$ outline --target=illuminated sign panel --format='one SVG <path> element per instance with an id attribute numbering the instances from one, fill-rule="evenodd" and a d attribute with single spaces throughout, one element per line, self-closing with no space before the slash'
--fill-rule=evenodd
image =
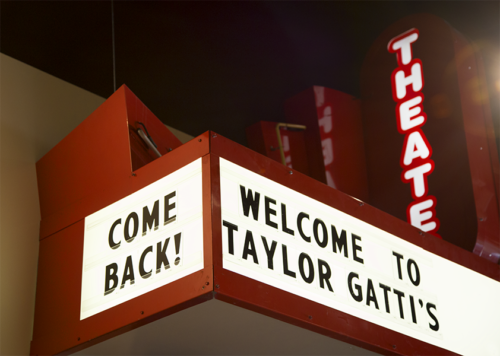
<path id="1" fill-rule="evenodd" d="M 202 183 L 201 170 L 201 158 L 191 163 L 171 174 L 85 218 L 83 267 L 82 276 L 81 310 L 80 319 L 84 319 L 195 272 L 203 269 Z"/>
<path id="2" fill-rule="evenodd" d="M 492 321 L 500 317 L 500 308 L 492 308 L 500 297 L 500 283 L 440 257 L 360 220 L 225 160 L 220 158 L 221 203 L 223 255 L 223 268 L 307 299 L 434 345 L 463 354 L 494 354 L 500 352 L 500 345 L 494 327 L 484 323 L 484 314 Z M 486 341 L 482 346 L 477 343 L 478 339 Z"/>
<path id="3" fill-rule="evenodd" d="M 430 159 L 432 150 L 424 133 L 420 128 L 425 124 L 427 117 L 423 110 L 423 96 L 421 92 L 424 82 L 421 59 L 413 58 L 412 44 L 418 39 L 419 33 L 418 29 L 410 29 L 410 30 L 392 39 L 388 45 L 388 51 L 396 54 L 399 67 L 392 72 L 392 87 L 393 99 L 397 102 L 396 114 L 398 131 L 405 136 L 400 164 L 403 169 L 402 182 L 411 184 L 412 196 L 414 200 L 407 208 L 407 218 L 409 223 L 424 231 L 438 236 L 439 221 L 435 212 L 436 200 L 435 196 L 427 196 L 429 191 L 427 177 L 434 169 L 434 162 Z"/>

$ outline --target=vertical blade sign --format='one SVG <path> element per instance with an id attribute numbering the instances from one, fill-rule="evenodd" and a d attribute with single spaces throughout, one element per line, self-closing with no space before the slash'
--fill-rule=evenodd
<path id="1" fill-rule="evenodd" d="M 422 230 L 438 237 L 439 221 L 436 216 L 435 208 L 437 202 L 435 197 L 428 195 L 429 191 L 426 177 L 434 171 L 434 163 L 431 159 L 432 149 L 421 128 L 426 123 L 427 117 L 423 110 L 424 97 L 421 91 L 424 85 L 424 80 L 421 59 L 413 58 L 412 45 L 418 39 L 419 33 L 418 29 L 413 28 L 392 39 L 388 44 L 388 51 L 396 54 L 398 66 L 391 74 L 393 100 L 397 103 L 396 108 L 397 125 L 399 133 L 405 135 L 400 164 L 403 170 L 401 178 L 404 183 L 410 184 L 413 201 L 407 206 L 407 221 L 412 225 Z"/>

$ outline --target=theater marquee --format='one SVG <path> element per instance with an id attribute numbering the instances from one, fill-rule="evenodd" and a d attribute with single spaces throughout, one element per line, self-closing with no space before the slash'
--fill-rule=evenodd
<path id="1" fill-rule="evenodd" d="M 434 238 L 427 232 L 353 197 L 209 131 L 182 145 L 164 127 L 126 87 L 122 87 L 37 164 L 41 207 L 40 250 L 34 327 L 31 354 L 38 355 L 72 353 L 190 307 L 215 299 L 227 302 L 375 352 L 405 355 L 426 354 L 498 355 L 500 351 L 496 324 L 500 317 L 500 267 L 443 239 Z M 138 122 L 148 126 L 162 156 L 154 159 L 134 137 Z M 390 55 L 392 62 L 386 73 L 386 80 L 394 70 L 394 54 L 387 52 L 385 47 L 394 36 L 384 38 L 384 55 Z M 196 320 L 210 329 L 218 326 L 212 319 Z M 93 150 L 80 143 L 89 141 L 88 132 L 92 133 Z M 398 104 L 391 99 L 389 110 L 392 116 Z M 424 28 L 415 26 L 423 36 L 413 43 L 424 42 Z M 430 177 L 436 177 L 439 164 L 433 153 L 436 169 Z M 437 207 L 446 206 L 445 199 L 439 198 Z M 443 231 L 443 214 L 437 214 Z M 398 184 L 402 167 L 397 163 Z"/>

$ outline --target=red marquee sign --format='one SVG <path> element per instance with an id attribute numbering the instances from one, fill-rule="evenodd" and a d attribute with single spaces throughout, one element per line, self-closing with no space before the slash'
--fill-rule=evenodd
<path id="1" fill-rule="evenodd" d="M 384 31 L 374 43 L 365 60 L 361 76 L 361 101 L 370 204 L 408 222 L 421 230 L 431 233 L 497 263 L 500 255 L 498 199 L 498 160 L 488 100 L 474 100 L 479 96 L 472 91 L 472 81 L 485 80 L 481 60 L 471 44 L 446 22 L 432 15 L 421 14 L 409 16 L 397 22 Z"/>

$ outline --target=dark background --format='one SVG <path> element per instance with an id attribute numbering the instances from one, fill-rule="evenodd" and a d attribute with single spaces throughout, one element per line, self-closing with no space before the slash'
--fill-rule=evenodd
<path id="1" fill-rule="evenodd" d="M 360 69 L 369 47 L 384 29 L 399 19 L 410 14 L 425 12 L 440 16 L 465 36 L 480 46 L 487 73 L 492 111 L 498 137 L 500 82 L 500 3 L 496 1 L 444 1 L 412 2 L 408 1 L 304 2 L 285 1 L 269 2 L 171 2 L 114 1 L 114 20 L 117 88 L 124 83 L 165 123 L 192 135 L 197 135 L 209 129 L 245 145 L 245 128 L 259 120 L 284 121 L 283 104 L 286 99 L 314 85 L 330 87 L 360 97 Z M 106 98 L 113 94 L 112 5 L 110 1 L 79 1 L 37 2 L 1 1 L 1 52 L 46 72 Z"/>

